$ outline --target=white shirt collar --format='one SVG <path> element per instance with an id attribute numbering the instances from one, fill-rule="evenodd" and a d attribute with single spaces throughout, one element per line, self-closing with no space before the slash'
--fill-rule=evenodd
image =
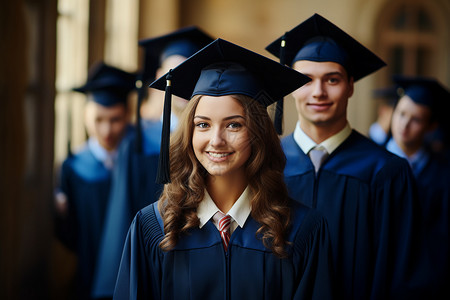
<path id="1" fill-rule="evenodd" d="M 112 169 L 117 155 L 117 150 L 115 150 L 109 151 L 102 147 L 96 138 L 92 137 L 91 136 L 88 140 L 88 146 L 91 151 L 93 155 L 98 161 L 102 162 L 107 169 Z"/>
<path id="2" fill-rule="evenodd" d="M 380 145 L 381 145 L 386 141 L 387 135 L 386 133 L 378 122 L 374 122 L 376 123 L 372 123 L 369 129 L 369 137 L 375 142 Z"/>
<path id="3" fill-rule="evenodd" d="M 238 226 L 243 227 L 251 211 L 250 199 L 251 199 L 250 195 L 249 188 L 247 187 L 228 212 L 227 215 L 231 216 L 234 222 L 236 222 Z M 214 215 L 219 210 L 209 194 L 205 189 L 205 194 L 204 198 L 197 209 L 197 215 L 200 220 L 200 224 L 199 227 L 202 228 Z"/>
<path id="4" fill-rule="evenodd" d="M 338 148 L 350 135 L 352 131 L 351 126 L 347 123 L 343 129 L 334 135 L 319 144 L 317 144 L 302 130 L 300 126 L 300 122 L 297 122 L 293 135 L 295 141 L 306 155 L 312 149 L 317 146 L 321 146 L 327 150 L 328 154 L 330 154 Z"/>

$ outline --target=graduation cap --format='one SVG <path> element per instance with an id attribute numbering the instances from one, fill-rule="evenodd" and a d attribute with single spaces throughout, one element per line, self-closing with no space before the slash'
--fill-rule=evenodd
<path id="1" fill-rule="evenodd" d="M 386 65 L 381 59 L 349 35 L 328 20 L 318 14 L 314 15 L 286 33 L 282 36 L 267 46 L 266 50 L 280 59 L 280 63 L 292 66 L 296 61 L 305 60 L 320 62 L 334 62 L 338 63 L 344 67 L 350 76 L 356 81 L 368 75 Z M 277 107 L 278 116 L 275 118 L 280 118 L 279 108 Z"/>
<path id="2" fill-rule="evenodd" d="M 121 103 L 125 105 L 128 99 L 128 95 L 136 86 L 136 74 L 127 72 L 112 66 L 108 65 L 103 62 L 96 62 L 89 70 L 87 80 L 83 86 L 72 88 L 73 91 L 92 95 L 91 100 L 103 106 L 109 107 Z M 68 156 L 72 156 L 71 147 L 71 123 L 72 123 L 70 106 L 69 106 L 67 122 L 68 122 L 68 135 L 67 142 Z"/>
<path id="3" fill-rule="evenodd" d="M 310 81 L 308 77 L 275 61 L 227 41 L 221 39 L 217 39 L 192 56 L 180 65 L 152 83 L 150 87 L 166 91 L 164 107 L 163 128 L 161 146 L 160 161 L 157 180 L 161 183 L 170 182 L 169 165 L 169 138 L 171 93 L 188 100 L 197 95 L 220 96 L 238 94 L 246 95 L 254 99 L 260 104 L 266 107 Z"/>
<path id="4" fill-rule="evenodd" d="M 145 55 L 144 59 L 143 78 L 144 80 L 153 77 L 157 69 L 167 57 L 174 55 L 180 55 L 187 58 L 189 57 L 214 40 L 214 39 L 196 26 L 190 26 L 175 31 L 168 34 L 152 38 L 139 40 L 138 44 L 144 49 Z"/>
<path id="5" fill-rule="evenodd" d="M 390 86 L 373 90 L 373 99 L 381 99 L 385 101 L 389 106 L 395 106 L 399 96 L 398 93 L 398 87 L 393 85 L 394 86 Z"/>
<path id="6" fill-rule="evenodd" d="M 93 97 L 93 101 L 104 106 L 112 106 L 121 103 L 126 103 L 128 97 L 128 93 L 135 89 L 136 81 L 136 74 L 130 73 L 106 64 L 102 62 L 100 62 L 92 66 L 89 71 L 86 83 L 82 86 L 74 88 L 72 90 L 86 94 L 90 93 Z"/>
<path id="7" fill-rule="evenodd" d="M 140 108 L 143 100 L 145 98 L 148 84 L 153 81 L 157 70 L 166 58 L 173 55 L 180 55 L 187 58 L 189 57 L 214 40 L 214 39 L 197 27 L 195 26 L 191 26 L 183 28 L 162 36 L 140 40 L 138 43 L 144 50 L 144 64 L 139 76 L 140 84 L 138 95 L 138 99 L 136 115 L 136 122 L 138 127 L 137 134 L 136 150 L 139 154 L 142 150 L 142 141 Z"/>
<path id="8" fill-rule="evenodd" d="M 450 94 L 449 90 L 439 83 L 436 79 L 428 77 L 421 77 L 417 76 L 415 77 L 395 75 L 392 80 L 401 88 L 401 96 L 408 96 L 413 101 L 418 104 L 426 106 L 431 109 L 433 117 L 441 117 L 440 112 L 446 113 L 449 111 L 445 109 L 450 103 Z"/>
<path id="9" fill-rule="evenodd" d="M 335 62 L 341 64 L 354 79 L 356 81 L 370 74 L 386 65 L 380 58 L 338 27 L 323 17 L 318 14 L 314 15 L 291 30 L 287 32 L 281 37 L 266 47 L 266 50 L 277 57 L 283 56 L 283 63 L 292 66 L 297 60 L 307 60 L 321 62 Z"/>

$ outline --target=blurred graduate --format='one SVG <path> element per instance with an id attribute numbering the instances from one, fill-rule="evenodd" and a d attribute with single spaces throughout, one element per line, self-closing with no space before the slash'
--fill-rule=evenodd
<path id="1" fill-rule="evenodd" d="M 445 108 L 450 104 L 450 92 L 434 78 L 424 77 L 413 77 L 397 76 L 393 79 L 403 92 L 394 110 L 391 129 L 392 137 L 387 144 L 387 149 L 393 153 L 408 160 L 417 182 L 420 205 L 420 212 L 422 217 L 421 234 L 421 252 L 417 260 L 422 263 L 417 271 L 417 278 L 415 284 L 422 286 L 421 297 L 432 299 L 446 299 L 450 297 L 450 289 L 448 285 L 450 279 L 449 272 L 449 228 L 450 168 L 449 162 L 445 158 L 433 152 L 426 140 L 427 135 L 433 132 L 441 123 L 448 112 Z"/>
<path id="2" fill-rule="evenodd" d="M 127 102 L 130 92 L 134 90 L 135 86 L 136 75 L 124 71 L 100 62 L 90 68 L 87 81 L 83 86 L 73 89 L 87 95 L 87 102 L 85 107 L 87 132 L 90 136 L 86 143 L 75 154 L 70 154 L 62 164 L 56 198 L 56 209 L 57 215 L 56 230 L 58 238 L 71 250 L 77 255 L 76 285 L 77 299 L 91 299 L 91 289 L 100 241 L 103 231 L 105 216 L 110 194 L 112 172 L 117 159 L 117 150 L 121 144 L 132 132 L 129 122 Z"/>
<path id="3" fill-rule="evenodd" d="M 170 105 L 170 94 L 190 100 L 177 129 L 169 141 L 169 108 L 164 112 L 163 135 L 160 168 L 157 178 L 166 185 L 159 201 L 141 210 L 136 216 L 128 233 L 113 299 L 331 299 L 333 294 L 328 228 L 325 220 L 318 212 L 290 199 L 283 181 L 284 156 L 279 139 L 267 111 L 267 106 L 291 92 L 308 81 L 307 77 L 274 61 L 222 39 L 217 39 L 164 76 L 152 83 L 151 87 L 166 91 L 165 109 Z"/>
<path id="4" fill-rule="evenodd" d="M 143 40 L 138 43 L 144 51 L 144 57 L 142 69 L 140 75 L 137 113 L 136 134 L 119 148 L 117 167 L 114 172 L 112 190 L 104 230 L 100 247 L 99 261 L 94 289 L 94 294 L 99 297 L 112 297 L 123 247 L 127 231 L 135 214 L 140 209 L 157 200 L 162 190 L 162 185 L 155 182 L 156 178 L 160 148 L 162 125 L 162 111 L 164 100 L 164 93 L 156 90 L 149 91 L 148 85 L 155 79 L 155 75 L 160 76 L 170 69 L 175 67 L 213 40 L 210 36 L 198 28 L 193 26 L 181 29 L 162 36 Z M 173 110 L 171 117 L 171 130 L 176 127 L 179 114 L 187 104 L 187 100 L 175 96 L 172 102 Z"/>
<path id="5" fill-rule="evenodd" d="M 369 138 L 379 145 L 384 147 L 388 141 L 390 137 L 390 131 L 392 115 L 393 111 L 398 99 L 397 88 L 393 85 L 388 87 L 377 89 L 373 91 L 373 99 L 377 101 L 377 118 L 375 122 L 370 125 L 368 134 Z"/>
<path id="6" fill-rule="evenodd" d="M 281 62 L 308 76 L 312 80 L 292 93 L 296 103 L 298 122 L 293 133 L 282 139 L 282 145 L 288 160 L 284 173 L 290 196 L 324 214 L 329 224 L 333 258 L 335 263 L 338 292 L 341 299 L 377 299 L 406 298 L 410 295 L 408 273 L 411 267 L 411 245 L 414 232 L 417 201 L 414 197 L 414 179 L 407 161 L 394 155 L 350 127 L 347 117 L 348 100 L 353 94 L 355 82 L 382 68 L 386 64 L 367 48 L 322 16 L 315 14 L 269 45 L 266 49 L 279 58 Z"/>

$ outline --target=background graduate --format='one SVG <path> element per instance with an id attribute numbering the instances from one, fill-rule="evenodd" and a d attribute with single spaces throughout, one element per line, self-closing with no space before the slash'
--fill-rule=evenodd
<path id="1" fill-rule="evenodd" d="M 96 272 L 103 276 L 97 276 L 94 286 L 94 294 L 98 297 L 112 297 L 126 234 L 134 216 L 138 210 L 157 200 L 162 190 L 162 185 L 155 182 L 156 178 L 160 148 L 162 124 L 162 110 L 164 99 L 164 95 L 161 91 L 153 90 L 148 94 L 148 86 L 155 78 L 155 74 L 159 77 L 182 62 L 209 43 L 213 41 L 211 37 L 197 27 L 192 26 L 181 29 L 162 36 L 142 40 L 138 43 L 144 51 L 144 59 L 142 69 L 140 73 L 140 85 L 137 112 L 137 124 L 136 134 L 121 145 L 118 154 L 118 162 L 113 175 L 113 182 L 110 200 L 104 230 L 100 247 L 99 262 Z M 171 114 L 171 121 L 172 129 L 176 127 L 178 116 L 187 104 L 187 100 L 175 96 L 173 100 L 173 114 Z"/>
<path id="2" fill-rule="evenodd" d="M 357 41 L 320 15 L 315 14 L 265 48 L 294 69 L 308 76 L 312 81 L 293 92 L 298 113 L 298 122 L 293 133 L 282 139 L 282 145 L 288 160 L 284 173 L 290 196 L 308 206 L 315 208 L 324 214 L 329 224 L 333 256 L 336 267 L 337 285 L 341 299 L 375 299 L 404 298 L 409 295 L 407 276 L 409 271 L 410 248 L 415 224 L 414 178 L 406 161 L 390 153 L 350 127 L 347 118 L 347 106 L 354 89 L 355 82 L 384 66 L 384 62 Z"/>
<path id="3" fill-rule="evenodd" d="M 136 216 L 130 228 L 125 245 L 115 292 L 114 299 L 328 299 L 332 297 L 331 266 L 327 225 L 319 213 L 290 199 L 283 181 L 284 155 L 277 135 L 266 110 L 267 106 L 309 81 L 306 77 L 274 61 L 221 39 L 219 38 L 150 86 L 190 100 L 179 126 L 171 140 L 169 153 L 168 142 L 168 123 L 170 96 L 166 97 L 162 147 L 166 156 L 162 156 L 161 169 L 158 176 L 166 185 L 159 201 L 141 210 Z"/>
<path id="4" fill-rule="evenodd" d="M 388 141 L 390 137 L 390 131 L 392 115 L 395 106 L 398 100 L 397 87 L 393 85 L 388 87 L 377 89 L 373 91 L 373 98 L 377 103 L 377 119 L 370 125 L 368 133 L 368 137 L 376 143 L 384 147 Z"/>
<path id="5" fill-rule="evenodd" d="M 443 113 L 448 111 L 443 108 L 450 102 L 450 92 L 434 78 L 397 76 L 393 79 L 403 92 L 394 111 L 392 121 L 392 137 L 386 146 L 389 151 L 408 160 L 416 179 L 420 204 L 420 212 L 422 217 L 421 234 L 422 240 L 420 256 L 417 260 L 422 262 L 417 272 L 416 285 L 422 286 L 421 297 L 431 299 L 445 299 L 450 297 L 450 290 L 448 283 L 450 279 L 449 250 L 449 228 L 450 168 L 449 162 L 444 157 L 433 152 L 426 140 L 426 136 L 435 130 L 441 124 Z"/>
<path id="6" fill-rule="evenodd" d="M 61 168 L 56 203 L 57 220 L 55 225 L 58 238 L 77 255 L 76 288 L 76 299 L 91 299 L 91 290 L 103 226 L 110 193 L 112 171 L 117 158 L 117 149 L 131 131 L 128 120 L 127 98 L 129 94 L 135 87 L 136 75 L 102 63 L 98 63 L 90 68 L 87 82 L 82 86 L 73 90 L 87 94 L 86 113 L 86 127 L 90 136 L 88 140 L 77 152 L 65 159 Z"/>

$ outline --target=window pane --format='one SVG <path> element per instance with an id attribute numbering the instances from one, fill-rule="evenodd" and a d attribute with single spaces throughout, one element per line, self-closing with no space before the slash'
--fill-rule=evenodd
<path id="1" fill-rule="evenodd" d="M 396 16 L 393 18 L 392 23 L 392 27 L 396 30 L 402 30 L 406 28 L 407 24 L 407 14 L 406 7 L 404 6 L 402 6 L 399 10 Z"/>
<path id="2" fill-rule="evenodd" d="M 402 74 L 403 72 L 404 51 L 404 49 L 400 46 L 396 46 L 392 49 L 391 54 L 391 58 L 390 62 L 391 68 L 393 74 Z"/>
<path id="3" fill-rule="evenodd" d="M 430 68 L 430 58 L 431 51 L 428 49 L 424 47 L 419 47 L 417 50 L 417 62 L 416 69 L 417 67 L 416 73 L 417 71 L 416 75 L 427 76 L 428 71 Z"/>
<path id="4" fill-rule="evenodd" d="M 417 17 L 418 22 L 417 26 L 419 31 L 424 31 L 428 32 L 433 30 L 433 24 L 427 13 L 422 9 L 418 11 L 418 19 Z"/>

